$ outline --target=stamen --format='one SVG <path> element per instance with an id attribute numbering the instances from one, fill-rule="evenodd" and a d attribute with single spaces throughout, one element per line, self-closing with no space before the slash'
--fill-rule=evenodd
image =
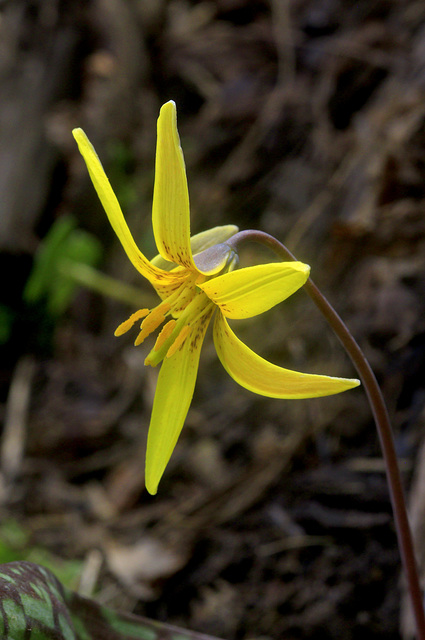
<path id="1" fill-rule="evenodd" d="M 158 336 L 155 344 L 152 351 L 158 351 L 162 347 L 164 343 L 171 334 L 173 330 L 176 325 L 176 320 L 172 319 L 164 326 Z"/>
<path id="2" fill-rule="evenodd" d="M 138 320 L 145 317 L 149 314 L 149 309 L 141 309 L 132 314 L 128 319 L 120 324 L 115 331 L 114 334 L 117 337 L 122 335 L 128 331 L 134 324 Z"/>
<path id="3" fill-rule="evenodd" d="M 181 331 L 174 342 L 170 347 L 167 352 L 166 357 L 169 358 L 177 351 L 184 342 L 189 333 L 191 332 L 192 328 L 190 325 L 186 325 Z"/>
<path id="4" fill-rule="evenodd" d="M 167 303 L 162 303 L 152 310 L 149 314 L 143 321 L 141 325 L 141 330 L 138 336 L 135 341 L 135 346 L 139 346 L 144 340 L 148 336 L 165 320 L 165 314 L 167 314 L 170 309 L 170 305 Z"/>

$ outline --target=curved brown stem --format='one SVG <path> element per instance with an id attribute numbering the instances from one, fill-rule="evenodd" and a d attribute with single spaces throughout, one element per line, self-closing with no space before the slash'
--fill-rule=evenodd
<path id="1" fill-rule="evenodd" d="M 413 545 L 402 484 L 388 412 L 381 391 L 374 374 L 368 362 L 361 349 L 340 317 L 310 278 L 304 286 L 307 292 L 322 313 L 347 352 L 359 375 L 365 388 L 379 436 L 386 469 L 386 473 L 397 532 L 398 543 L 416 623 L 418 640 L 425 640 L 425 619 L 422 595 Z M 269 248 L 282 259 L 292 261 L 296 259 L 286 247 L 273 237 L 263 232 L 251 230 L 239 232 L 226 242 L 233 246 L 248 241 L 258 242 Z"/>

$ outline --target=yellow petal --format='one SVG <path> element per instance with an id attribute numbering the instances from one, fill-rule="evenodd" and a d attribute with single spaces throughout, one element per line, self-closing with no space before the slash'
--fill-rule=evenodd
<path id="1" fill-rule="evenodd" d="M 322 375 L 306 374 L 278 367 L 257 355 L 236 337 L 222 314 L 217 314 L 214 327 L 214 341 L 217 353 L 224 367 L 231 377 L 242 386 L 258 394 L 274 398 L 289 399 L 297 399 L 317 397 L 335 394 L 355 387 L 360 384 L 359 380 L 331 377 Z"/>
<path id="2" fill-rule="evenodd" d="M 222 225 L 207 230 L 194 235 L 190 238 L 191 249 L 193 256 L 215 245 L 223 243 L 238 232 L 239 228 L 234 225 Z M 177 264 L 164 259 L 161 255 L 157 255 L 150 261 L 153 265 L 170 272 Z"/>
<path id="3" fill-rule="evenodd" d="M 291 295 L 305 283 L 309 275 L 310 267 L 300 262 L 281 262 L 252 266 L 230 272 L 198 285 L 214 303 L 218 305 L 225 316 L 232 319 L 240 319 L 252 317 L 268 310 Z"/>
<path id="4" fill-rule="evenodd" d="M 194 324 L 190 334 L 178 351 L 163 361 L 158 378 L 148 436 L 146 459 L 145 481 L 147 490 L 153 495 L 157 492 L 157 487 L 176 444 L 188 412 L 192 398 L 197 374 L 200 352 L 205 332 L 211 317 L 211 313 Z"/>
<path id="5" fill-rule="evenodd" d="M 238 257 L 234 250 L 225 243 L 221 243 L 208 248 L 194 256 L 194 261 L 197 268 L 200 273 L 206 276 L 211 276 L 220 272 L 233 261 L 238 261 Z"/>
<path id="6" fill-rule="evenodd" d="M 238 232 L 239 228 L 235 225 L 222 225 L 207 230 L 194 235 L 191 238 L 191 244 L 192 252 L 194 255 L 203 251 L 215 245 L 223 243 Z"/>
<path id="7" fill-rule="evenodd" d="M 90 177 L 111 224 L 121 243 L 128 257 L 137 270 L 153 284 L 164 281 L 164 272 L 151 264 L 138 248 L 133 238 L 123 215 L 121 208 L 94 148 L 90 142 L 82 129 L 77 128 L 73 130 L 74 137 L 77 142 L 80 151 L 85 161 Z M 165 273 L 165 277 L 169 278 L 168 274 Z"/>
<path id="8" fill-rule="evenodd" d="M 193 262 L 190 241 L 190 220 L 189 199 L 185 165 L 177 128 L 176 109 L 174 101 L 170 101 L 162 106 L 157 124 L 157 140 L 152 220 L 155 239 L 160 255 L 167 260 L 188 268 L 196 269 Z"/>

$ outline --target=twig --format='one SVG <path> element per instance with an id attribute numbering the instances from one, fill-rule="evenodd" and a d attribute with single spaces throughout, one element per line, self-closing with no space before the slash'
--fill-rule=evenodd
<path id="1" fill-rule="evenodd" d="M 1 466 L 2 482 L 1 490 L 4 499 L 11 485 L 19 474 L 22 462 L 26 436 L 27 417 L 30 399 L 31 386 L 35 368 L 34 360 L 29 357 L 24 357 L 17 364 L 10 387 L 7 402 L 3 433 L 1 439 L 0 462 Z"/>

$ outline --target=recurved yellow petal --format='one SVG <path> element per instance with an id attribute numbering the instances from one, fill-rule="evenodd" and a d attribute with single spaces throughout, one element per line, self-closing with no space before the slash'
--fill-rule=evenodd
<path id="1" fill-rule="evenodd" d="M 244 319 L 260 314 L 268 310 L 291 295 L 305 283 L 309 275 L 310 269 L 308 265 L 298 262 L 283 262 L 251 266 L 230 272 L 207 281 L 198 285 L 220 309 L 225 316 L 232 319 Z"/>
<path id="2" fill-rule="evenodd" d="M 188 337 L 180 349 L 170 357 L 164 359 L 158 378 L 151 419 L 148 435 L 146 459 L 145 480 L 146 488 L 152 495 L 156 494 L 158 485 L 176 444 L 185 420 L 192 399 L 198 367 L 201 347 L 211 314 L 194 324 Z"/>
<path id="3" fill-rule="evenodd" d="M 229 262 L 236 259 L 238 262 L 238 258 L 233 249 L 229 247 L 229 245 L 225 243 L 217 244 L 208 248 L 194 256 L 194 261 L 197 268 L 200 273 L 206 276 L 212 276 L 221 272 L 226 266 L 228 269 Z"/>
<path id="4" fill-rule="evenodd" d="M 225 225 L 215 227 L 191 236 L 190 240 L 192 255 L 198 254 L 215 245 L 223 243 L 238 232 L 239 228 L 234 225 Z M 153 265 L 165 270 L 168 271 L 172 270 L 176 265 L 175 263 L 164 259 L 161 255 L 157 255 L 150 261 Z"/>
<path id="5" fill-rule="evenodd" d="M 204 231 L 194 235 L 191 238 L 191 248 L 194 255 L 203 251 L 217 244 L 223 243 L 237 233 L 240 229 L 235 225 L 222 225 Z"/>
<path id="6" fill-rule="evenodd" d="M 317 397 L 335 394 L 355 387 L 360 384 L 359 380 L 331 377 L 321 375 L 307 374 L 282 368 L 271 363 L 256 354 L 237 338 L 222 314 L 217 314 L 214 326 L 214 341 L 217 353 L 225 369 L 234 380 L 242 386 L 255 393 L 270 397 L 284 399 L 297 399 Z"/>
<path id="7" fill-rule="evenodd" d="M 133 238 L 126 222 L 120 206 L 95 150 L 83 130 L 78 128 L 72 132 L 87 166 L 90 177 L 111 224 L 130 260 L 137 270 L 153 284 L 163 281 L 163 271 L 150 263 L 138 248 Z"/>
<path id="8" fill-rule="evenodd" d="M 176 107 L 172 100 L 162 106 L 157 124 L 157 139 L 152 220 L 155 239 L 159 253 L 164 259 L 182 266 L 195 269 L 192 257 L 190 241 L 190 221 L 189 198 L 184 159 L 177 128 Z"/>

